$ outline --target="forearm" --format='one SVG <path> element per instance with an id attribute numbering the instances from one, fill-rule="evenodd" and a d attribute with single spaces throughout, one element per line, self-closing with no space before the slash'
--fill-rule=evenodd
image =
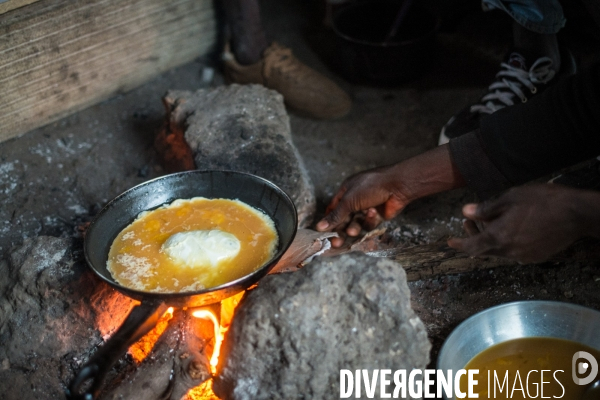
<path id="1" fill-rule="evenodd" d="M 467 186 L 472 190 L 477 193 L 480 199 L 484 200 L 510 187 L 511 184 L 490 159 L 480 139 L 479 129 L 461 136 L 450 141 L 449 146 L 451 157 L 456 168 L 462 176 Z"/>
<path id="2" fill-rule="evenodd" d="M 397 170 L 397 180 L 404 186 L 407 199 L 411 201 L 430 195 L 466 186 L 465 181 L 453 161 L 450 152 L 449 146 L 446 144 L 438 147 L 399 163 L 395 167 Z"/>
<path id="3" fill-rule="evenodd" d="M 347 179 L 332 200 L 328 208 L 328 214 L 316 226 L 318 231 L 332 230 L 343 226 L 347 226 L 345 230 L 351 236 L 356 236 L 360 231 L 360 226 L 354 222 L 347 225 L 348 217 L 359 211 L 365 211 L 364 224 L 376 226 L 382 219 L 390 219 L 394 217 L 412 201 L 425 196 L 465 186 L 465 182 L 452 161 L 448 145 L 444 145 L 399 163 L 362 172 Z M 342 243 L 333 243 L 336 247 Z"/>
<path id="4" fill-rule="evenodd" d="M 573 212 L 575 216 L 577 224 L 581 227 L 581 237 L 587 236 L 591 236 L 596 238 L 600 238 L 600 192 L 585 190 L 573 190 Z"/>

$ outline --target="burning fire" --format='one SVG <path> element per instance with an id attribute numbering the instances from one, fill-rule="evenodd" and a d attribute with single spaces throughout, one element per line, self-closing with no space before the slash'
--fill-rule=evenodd
<path id="1" fill-rule="evenodd" d="M 207 319 L 211 320 L 214 326 L 214 333 L 215 343 L 212 356 L 210 360 L 211 370 L 213 376 L 216 372 L 216 368 L 218 364 L 218 359 L 220 351 L 221 344 L 224 337 L 226 330 L 221 327 L 217 318 L 213 312 L 207 309 L 201 309 L 193 312 L 192 311 L 192 315 L 197 318 Z"/>
<path id="2" fill-rule="evenodd" d="M 169 322 L 173 317 L 173 307 L 169 307 L 158 322 L 156 326 L 136 343 L 129 347 L 129 352 L 134 360 L 139 365 L 151 351 L 159 337 L 163 334 L 167 327 Z"/>
<path id="3" fill-rule="evenodd" d="M 208 319 L 213 322 L 215 330 L 215 344 L 210 361 L 211 371 L 214 375 L 218 366 L 220 350 L 224 335 L 228 330 L 236 308 L 245 292 L 243 292 L 221 301 L 220 323 L 217 318 L 211 311 L 206 309 L 196 310 L 191 314 L 196 317 Z M 190 390 L 187 394 L 187 398 L 191 400 L 199 400 L 218 399 L 211 390 L 211 379 Z"/>
<path id="4" fill-rule="evenodd" d="M 225 334 L 228 330 L 236 308 L 245 292 L 242 292 L 238 294 L 222 301 L 220 305 L 220 314 L 218 317 L 210 308 L 196 309 L 191 312 L 193 317 L 209 320 L 213 323 L 215 343 L 213 348 L 213 352 L 210 359 L 211 373 L 216 374 L 219 358 L 221 345 Z M 135 361 L 138 365 L 146 358 L 151 351 L 159 337 L 163 334 L 173 316 L 174 309 L 171 306 L 163 315 L 155 327 L 135 344 L 129 347 L 129 351 Z M 209 400 L 218 399 L 212 391 L 212 380 L 209 380 L 194 388 L 189 391 L 186 398 L 189 400 Z"/>
<path id="5" fill-rule="evenodd" d="M 245 292 L 241 293 L 226 299 L 221 302 L 220 320 L 210 309 L 198 309 L 192 312 L 192 315 L 197 318 L 210 320 L 214 326 L 214 333 L 215 343 L 212 356 L 210 360 L 211 372 L 215 375 L 221 346 L 225 333 L 228 329 L 233 317 L 234 311 Z M 173 317 L 174 308 L 170 306 L 163 315 L 155 327 L 136 343 L 129 347 L 129 351 L 136 363 L 141 363 L 151 351 L 158 338 L 163 334 L 167 327 L 169 322 Z"/>
<path id="6" fill-rule="evenodd" d="M 197 318 L 209 319 L 214 324 L 214 331 L 215 343 L 212 356 L 210 360 L 211 370 L 214 376 L 218 364 L 221 345 L 225 334 L 229 328 L 232 319 L 234 314 L 234 311 L 245 292 L 241 292 L 238 294 L 226 299 L 221 302 L 220 321 L 217 317 L 210 309 L 199 309 L 192 312 L 192 315 Z"/>

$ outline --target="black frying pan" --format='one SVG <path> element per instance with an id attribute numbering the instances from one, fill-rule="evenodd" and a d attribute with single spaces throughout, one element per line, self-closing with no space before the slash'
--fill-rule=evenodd
<path id="1" fill-rule="evenodd" d="M 72 382 L 67 393 L 69 398 L 90 400 L 97 397 L 104 377 L 111 367 L 129 347 L 155 326 L 158 320 L 168 307 L 199 307 L 215 303 L 246 289 L 265 276 L 277 262 L 293 241 L 297 228 L 297 214 L 294 204 L 286 194 L 271 182 L 251 174 L 227 171 L 190 171 L 165 176 L 143 183 L 128 190 L 108 203 L 91 224 L 86 233 L 84 247 L 86 260 L 91 269 L 103 280 L 120 292 L 141 301 L 139 306 L 134 307 L 117 332 L 92 356 Z M 241 278 L 216 287 L 193 292 L 177 293 L 152 293 L 133 290 L 120 285 L 112 277 L 107 269 L 108 254 L 115 237 L 143 211 L 151 210 L 178 199 L 188 199 L 195 197 L 237 199 L 266 213 L 275 223 L 279 238 L 279 245 L 274 257 L 255 271 Z"/>

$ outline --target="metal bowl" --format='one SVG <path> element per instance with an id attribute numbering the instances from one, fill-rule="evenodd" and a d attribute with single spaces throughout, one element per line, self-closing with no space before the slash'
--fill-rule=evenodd
<path id="1" fill-rule="evenodd" d="M 510 340 L 527 337 L 547 337 L 571 340 L 591 347 L 600 350 L 600 311 L 568 303 L 549 301 L 520 301 L 496 306 L 485 310 L 472 316 L 463 322 L 452 332 L 443 345 L 438 358 L 438 369 L 455 371 L 464 368 L 473 357 L 493 345 Z"/>

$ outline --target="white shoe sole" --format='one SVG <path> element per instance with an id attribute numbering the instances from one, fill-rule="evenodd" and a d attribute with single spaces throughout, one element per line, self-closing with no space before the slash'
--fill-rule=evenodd
<path id="1" fill-rule="evenodd" d="M 443 127 L 438 140 L 438 146 L 440 146 L 448 143 L 450 139 L 445 135 L 445 126 Z"/>

